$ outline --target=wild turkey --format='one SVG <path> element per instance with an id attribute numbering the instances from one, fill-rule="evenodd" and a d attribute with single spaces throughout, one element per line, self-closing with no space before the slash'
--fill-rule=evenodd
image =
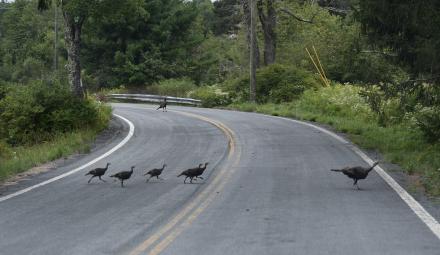
<path id="1" fill-rule="evenodd" d="M 201 179 L 205 179 L 199 175 L 202 175 L 204 171 L 205 171 L 207 166 L 210 163 L 208 162 L 207 161 L 203 167 L 200 167 L 202 165 L 199 165 L 199 167 L 198 172 L 197 170 L 195 177 L 194 175 L 194 179 L 200 178 Z"/>
<path id="2" fill-rule="evenodd" d="M 166 109 L 167 103 L 167 99 L 168 98 L 164 97 L 164 101 L 160 103 L 159 107 L 155 110 L 158 110 L 162 108 L 164 110 L 162 111 L 167 111 Z"/>
<path id="3" fill-rule="evenodd" d="M 340 172 L 341 172 L 345 175 L 354 180 L 353 186 L 356 185 L 358 190 L 359 189 L 360 189 L 357 183 L 358 181 L 359 180 L 366 179 L 369 173 L 379 162 L 375 162 L 371 167 L 367 168 L 359 166 L 351 167 L 346 167 L 342 169 L 331 169 L 331 171 Z"/>
<path id="4" fill-rule="evenodd" d="M 144 176 L 146 175 L 150 175 L 150 177 L 145 181 L 148 182 L 151 178 L 156 177 L 158 179 L 163 179 L 159 177 L 164 169 L 167 165 L 165 163 L 162 168 L 156 168 L 151 170 L 144 174 Z"/>
<path id="5" fill-rule="evenodd" d="M 199 164 L 199 166 L 195 168 L 192 168 L 185 170 L 180 174 L 176 177 L 179 177 L 183 175 L 185 176 L 184 183 L 186 183 L 186 179 L 189 178 L 190 178 L 190 182 L 192 183 L 193 178 L 198 175 L 200 175 L 199 173 L 201 168 L 203 164 Z"/>
<path id="6" fill-rule="evenodd" d="M 130 178 L 132 174 L 135 167 L 136 166 L 132 166 L 131 169 L 131 171 L 122 171 L 110 176 L 111 177 L 119 179 L 121 182 L 121 187 L 124 187 L 123 182 L 124 184 L 124 180 L 126 180 Z"/>
<path id="7" fill-rule="evenodd" d="M 92 176 L 89 180 L 88 182 L 89 184 L 94 177 L 98 177 L 101 181 L 105 182 L 105 180 L 103 180 L 102 181 L 101 176 L 103 176 L 107 170 L 109 165 L 112 165 L 109 163 L 108 162 L 105 168 L 96 168 L 89 171 L 85 176 L 89 175 L 93 175 Z"/>

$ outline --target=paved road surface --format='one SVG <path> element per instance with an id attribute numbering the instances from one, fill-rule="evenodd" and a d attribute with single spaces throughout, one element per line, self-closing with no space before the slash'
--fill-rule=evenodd
<path id="1" fill-rule="evenodd" d="M 373 171 L 366 181 L 359 181 L 361 191 L 353 189 L 351 180 L 341 174 L 330 172 L 329 168 L 340 168 L 347 165 L 366 165 L 363 161 L 345 144 L 315 129 L 289 121 L 256 114 L 206 109 L 175 107 L 165 113 L 153 110 L 151 106 L 131 104 L 114 104 L 115 112 L 133 122 L 136 134 L 123 147 L 93 166 L 97 167 L 111 161 L 108 173 L 129 169 L 132 164 L 136 166 L 134 174 L 123 189 L 106 176 L 107 184 L 95 180 L 89 185 L 85 174 L 89 168 L 0 203 L 0 254 L 20 255 L 25 254 L 171 254 L 351 254 L 440 254 L 440 241 L 385 182 Z M 119 142 L 115 140 L 104 147 L 72 163 L 36 177 L 26 183 L 33 184 L 68 171 L 95 158 Z M 206 161 L 210 162 L 205 174 L 205 179 L 193 184 L 183 184 L 183 178 L 175 177 L 180 171 Z M 144 169 L 160 167 L 164 162 L 168 165 L 162 176 L 165 180 L 145 182 Z M 128 125 L 124 123 L 122 137 L 128 132 Z M 198 116 L 181 113 L 188 112 Z"/>

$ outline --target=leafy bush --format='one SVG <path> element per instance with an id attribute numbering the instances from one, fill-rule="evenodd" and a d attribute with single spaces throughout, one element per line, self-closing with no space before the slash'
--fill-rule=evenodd
<path id="1" fill-rule="evenodd" d="M 379 83 L 378 85 L 368 86 L 364 86 L 360 93 L 365 99 L 369 105 L 371 110 L 377 115 L 379 125 L 386 127 L 392 125 L 405 125 L 418 128 L 424 135 L 428 142 L 433 143 L 440 141 L 440 107 L 436 105 L 437 99 L 437 95 L 436 91 L 431 90 L 432 84 L 425 84 L 415 89 L 407 91 L 401 89 L 398 85 Z"/>
<path id="2" fill-rule="evenodd" d="M 80 100 L 71 95 L 69 89 L 60 85 L 54 84 L 49 87 L 41 82 L 37 82 L 26 86 L 17 86 L 9 87 L 5 97 L 0 102 L 0 138 L 13 145 L 24 144 L 32 144 L 48 140 L 55 134 L 68 132 L 89 127 L 93 127 L 99 129 L 105 127 L 110 115 L 110 110 L 103 106 L 91 100 Z"/>
<path id="3" fill-rule="evenodd" d="M 392 93 L 396 93 L 391 91 L 393 86 L 391 84 L 387 84 L 379 83 L 380 86 L 375 85 L 371 86 L 367 86 L 360 90 L 360 94 L 366 101 L 369 105 L 372 111 L 378 115 L 378 121 L 379 125 L 383 126 L 387 126 L 391 124 L 396 124 L 401 122 L 404 116 L 404 112 L 402 108 L 402 103 L 400 98 L 395 97 Z M 387 90 L 382 88 L 387 87 Z"/>
<path id="4" fill-rule="evenodd" d="M 187 97 L 189 92 L 196 89 L 197 88 L 193 81 L 187 78 L 183 78 L 181 79 L 171 79 L 163 80 L 151 86 L 148 86 L 147 89 L 148 93 L 163 95 L 179 97 Z"/>
<path id="5" fill-rule="evenodd" d="M 297 98 L 306 90 L 312 88 L 317 88 L 321 86 L 316 77 L 312 74 L 302 69 L 296 67 L 277 64 L 275 64 L 262 68 L 257 71 L 257 103 L 276 102 L 276 103 L 283 102 L 287 102 Z M 237 99 L 239 101 L 244 101 L 249 99 L 249 76 L 244 77 L 229 81 L 225 83 L 226 88 L 230 91 L 232 97 Z"/>
<path id="6" fill-rule="evenodd" d="M 223 106 L 227 105 L 231 103 L 231 100 L 228 94 L 223 92 L 214 86 L 204 86 L 206 87 L 201 87 L 192 92 L 191 92 L 190 96 L 195 98 L 198 99 L 202 100 L 202 106 L 205 107 L 210 107 Z"/>
<path id="7" fill-rule="evenodd" d="M 422 107 L 415 116 L 417 123 L 417 125 L 423 133 L 428 142 L 433 143 L 440 142 L 440 107 Z"/>
<path id="8" fill-rule="evenodd" d="M 12 157 L 13 153 L 8 144 L 2 141 L 0 141 L 0 159 L 8 159 Z"/>
<path id="9" fill-rule="evenodd" d="M 297 103 L 300 108 L 313 112 L 320 111 L 319 113 L 330 116 L 341 116 L 345 117 L 356 116 L 368 120 L 374 119 L 374 115 L 370 109 L 364 98 L 359 95 L 360 89 L 359 87 L 348 84 L 338 84 L 334 86 L 322 88 L 318 90 L 312 90 L 306 91 Z"/>

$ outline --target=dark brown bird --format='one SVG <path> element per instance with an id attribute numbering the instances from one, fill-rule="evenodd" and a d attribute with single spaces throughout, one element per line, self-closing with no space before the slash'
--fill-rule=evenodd
<path id="1" fill-rule="evenodd" d="M 340 172 L 341 172 L 345 175 L 354 180 L 353 186 L 356 185 L 358 190 L 359 189 L 360 189 L 357 183 L 358 181 L 359 180 L 366 179 L 369 173 L 379 162 L 374 162 L 372 166 L 368 168 L 363 167 L 359 166 L 351 167 L 346 167 L 342 169 L 331 169 L 331 171 Z"/>
<path id="2" fill-rule="evenodd" d="M 85 176 L 89 175 L 93 175 L 92 176 L 89 180 L 88 183 L 92 182 L 91 181 L 94 177 L 98 177 L 101 181 L 105 182 L 106 181 L 101 179 L 101 178 L 105 173 L 107 170 L 109 165 L 112 165 L 109 163 L 108 162 L 105 168 L 96 168 L 89 171 Z"/>
<path id="3" fill-rule="evenodd" d="M 131 169 L 131 171 L 122 171 L 110 176 L 111 177 L 119 179 L 121 182 L 121 187 L 124 187 L 123 182 L 124 184 L 124 180 L 126 180 L 130 178 L 132 174 L 135 167 L 136 166 L 132 166 Z"/>
<path id="4" fill-rule="evenodd" d="M 166 110 L 167 104 L 167 99 L 168 98 L 164 97 L 164 101 L 160 103 L 159 107 L 155 110 L 158 110 L 162 108 L 164 112 L 165 111 L 168 111 Z"/>
<path id="5" fill-rule="evenodd" d="M 193 178 L 199 175 L 200 170 L 201 169 L 203 164 L 199 164 L 199 166 L 195 168 L 192 168 L 185 170 L 179 175 L 176 177 L 179 177 L 183 175 L 185 176 L 184 183 L 186 183 L 186 179 L 189 178 L 190 178 L 190 183 L 192 183 Z"/>
<path id="6" fill-rule="evenodd" d="M 164 169 L 167 165 L 165 163 L 162 168 L 156 168 L 148 171 L 148 172 L 144 174 L 144 176 L 146 175 L 150 175 L 150 177 L 145 181 L 148 182 L 151 178 L 156 177 L 158 179 L 162 179 L 163 181 L 163 179 L 159 177 Z"/>

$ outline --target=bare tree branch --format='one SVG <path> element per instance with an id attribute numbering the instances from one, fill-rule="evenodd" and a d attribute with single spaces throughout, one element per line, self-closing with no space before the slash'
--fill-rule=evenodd
<path id="1" fill-rule="evenodd" d="M 307 23 L 313 23 L 314 18 L 317 16 L 318 12 L 318 11 L 313 15 L 311 19 L 307 20 L 303 18 L 298 16 L 293 13 L 288 9 L 284 8 L 280 8 L 279 11 L 283 12 L 294 18 L 299 21 Z"/>

